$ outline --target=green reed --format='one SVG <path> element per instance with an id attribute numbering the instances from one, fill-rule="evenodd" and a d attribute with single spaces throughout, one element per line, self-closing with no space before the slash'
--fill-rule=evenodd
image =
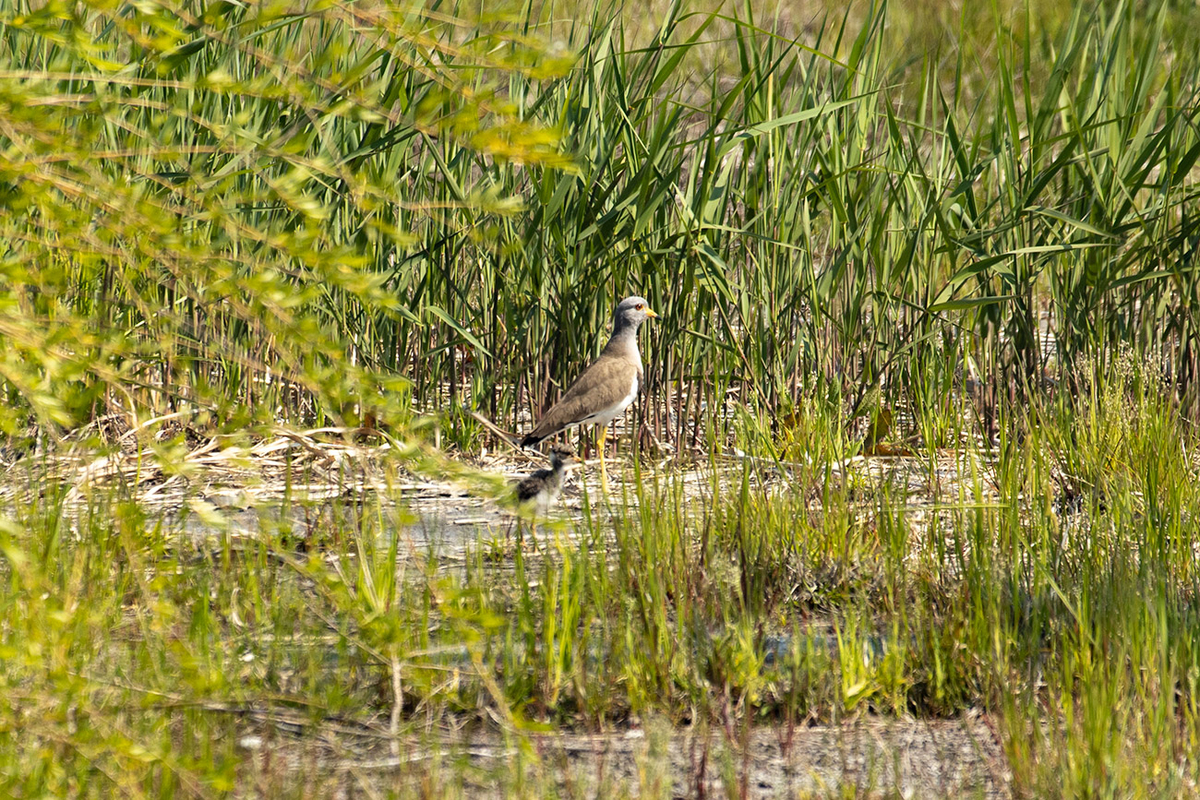
<path id="1" fill-rule="evenodd" d="M 108 406 L 197 414 L 201 424 L 243 424 L 249 417 L 348 420 L 408 414 L 392 374 L 407 378 L 421 409 L 479 405 L 502 419 L 543 407 L 601 344 L 615 298 L 636 291 L 649 296 L 666 321 L 647 334 L 648 395 L 642 416 L 660 439 L 696 441 L 685 421 L 724 410 L 731 391 L 754 412 L 791 412 L 800 393 L 836 388 L 855 417 L 881 402 L 915 408 L 943 399 L 967 375 L 991 387 L 988 418 L 995 420 L 997 396 L 1024 397 L 1045 373 L 1069 379 L 1077 365 L 1122 343 L 1159 358 L 1190 409 L 1194 401 L 1191 270 L 1195 199 L 1197 65 L 1187 17 L 1164 4 L 1077 6 L 1067 16 L 997 8 L 986 49 L 978 15 L 960 21 L 963 43 L 896 51 L 887 23 L 917 24 L 883 4 L 799 24 L 786 15 L 763 21 L 739 6 L 721 14 L 668 5 L 653 32 L 627 33 L 621 9 L 597 6 L 568 25 L 558 10 L 451 22 L 433 7 L 208 9 L 185 3 L 137 7 L 11 7 L 2 28 L 5 59 L 7 304 L 15 314 L 3 333 L 30 363 L 5 368 L 9 395 L 43 422 L 71 423 Z M 473 431 L 447 428 L 465 444 Z M 729 416 L 712 417 L 725 437 Z"/>

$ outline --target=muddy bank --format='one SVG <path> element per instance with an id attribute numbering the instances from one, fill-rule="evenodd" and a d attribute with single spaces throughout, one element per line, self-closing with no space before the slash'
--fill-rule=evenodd
<path id="1" fill-rule="evenodd" d="M 568 797 L 745 797 L 749 798 L 878 796 L 1008 798 L 1008 777 L 997 739 L 983 718 L 973 715 L 957 720 L 883 719 L 869 716 L 839 725 L 817 726 L 771 724 L 732 730 L 674 728 L 662 722 L 606 734 L 540 733 L 505 740 L 495 734 L 439 735 L 385 742 L 383 736 L 351 746 L 343 737 L 328 737 L 319 751 L 276 737 L 263 737 L 261 728 L 248 729 L 240 741 L 260 767 L 315 776 L 329 796 L 347 797 L 391 791 L 430 791 L 471 798 L 517 795 L 542 796 L 548 792 Z M 451 785 L 438 785 L 456 774 Z"/>

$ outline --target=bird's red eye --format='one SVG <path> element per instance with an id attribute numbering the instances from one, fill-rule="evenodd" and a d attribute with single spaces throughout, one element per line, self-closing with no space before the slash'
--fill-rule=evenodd
<path id="1" fill-rule="evenodd" d="M 643 304 L 639 304 L 641 303 L 637 304 L 636 305 L 636 310 L 640 310 L 643 309 Z"/>

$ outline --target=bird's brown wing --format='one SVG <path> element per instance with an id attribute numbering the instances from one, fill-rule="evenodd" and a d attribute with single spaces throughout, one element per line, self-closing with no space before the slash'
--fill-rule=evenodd
<path id="1" fill-rule="evenodd" d="M 522 439 L 522 446 L 529 447 L 573 425 L 582 423 L 590 417 L 619 403 L 627 397 L 638 373 L 637 365 L 626 359 L 601 357 L 587 368 L 571 386 L 563 397 L 543 415 L 536 427 Z"/>

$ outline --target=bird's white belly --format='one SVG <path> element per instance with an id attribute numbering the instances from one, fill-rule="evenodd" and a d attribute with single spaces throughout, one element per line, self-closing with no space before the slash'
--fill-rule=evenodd
<path id="1" fill-rule="evenodd" d="M 636 397 L 638 390 L 638 377 L 634 375 L 629 393 L 618 402 L 608 407 L 599 410 L 579 422 L 582 424 L 607 425 L 623 413 Z"/>

